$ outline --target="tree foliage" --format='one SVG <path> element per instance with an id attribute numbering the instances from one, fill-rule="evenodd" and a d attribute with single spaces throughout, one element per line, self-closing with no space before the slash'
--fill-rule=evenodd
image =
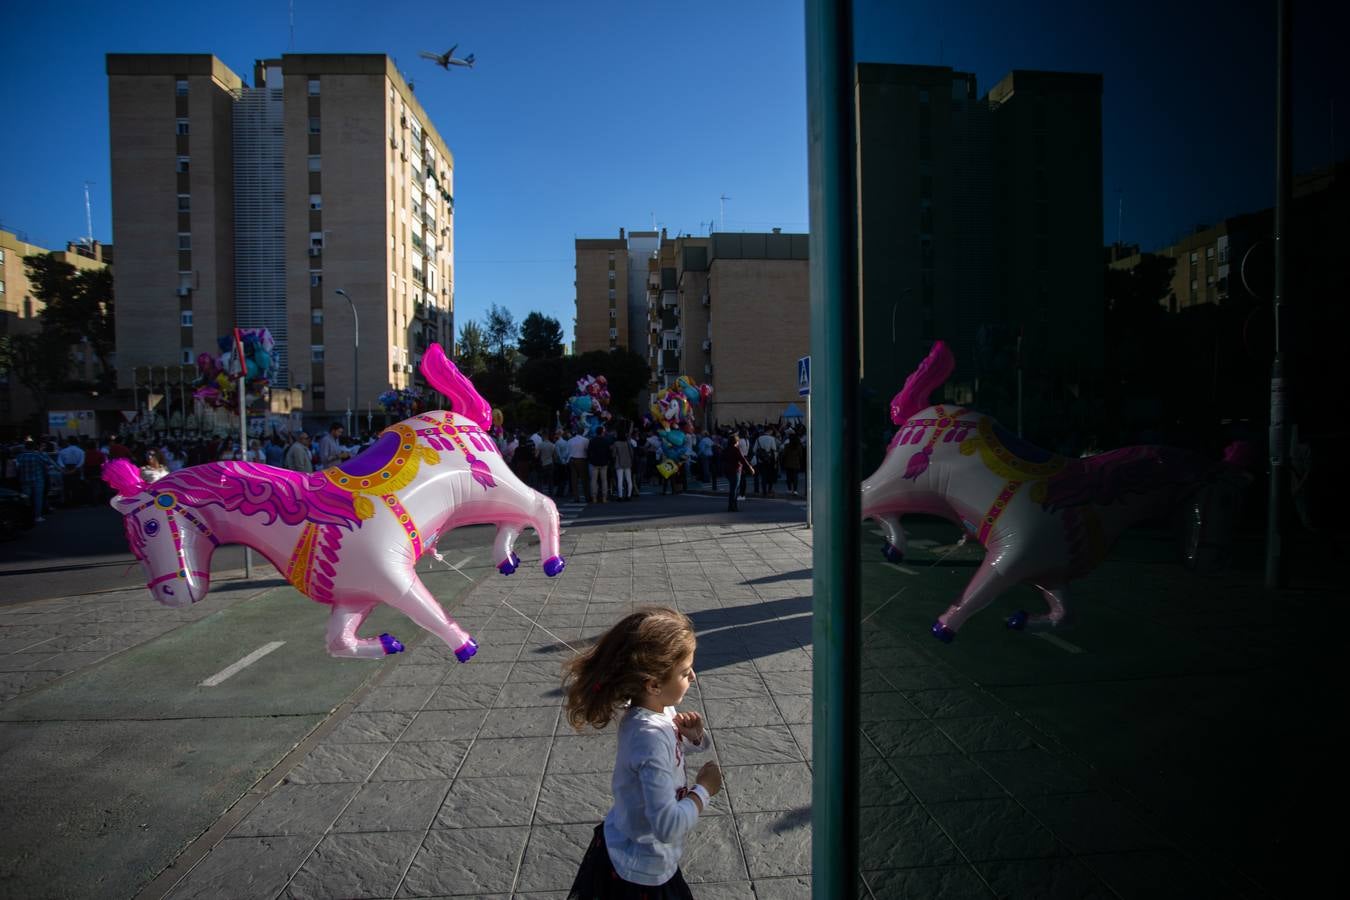
<path id="1" fill-rule="evenodd" d="M 530 312 L 520 325 L 519 351 L 526 359 L 531 360 L 562 357 L 563 352 L 563 331 L 559 321 L 538 312 Z"/>
<path id="2" fill-rule="evenodd" d="M 519 329 L 510 310 L 494 303 L 488 311 L 484 328 L 487 346 L 490 354 L 488 362 L 502 368 L 508 368 L 512 360 L 512 356 L 519 338 Z"/>
<path id="3" fill-rule="evenodd" d="M 69 263 L 57 259 L 54 254 L 39 254 L 24 257 L 34 297 L 46 305 L 40 316 L 42 330 L 53 344 L 60 342 L 68 346 L 87 340 L 89 349 L 98 360 L 107 378 L 112 376 L 111 358 L 115 348 L 115 331 L 113 277 L 110 268 L 78 269 Z"/>
<path id="4" fill-rule="evenodd" d="M 465 375 L 471 377 L 485 368 L 488 355 L 487 340 L 482 328 L 475 320 L 468 320 L 461 328 L 457 356 L 457 365 Z"/>
<path id="5" fill-rule="evenodd" d="M 45 407 L 47 395 L 63 385 L 69 372 L 70 362 L 69 355 L 70 345 L 55 331 L 44 329 L 34 333 L 21 333 L 0 336 L 0 373 L 13 378 L 32 391 L 40 407 Z"/>

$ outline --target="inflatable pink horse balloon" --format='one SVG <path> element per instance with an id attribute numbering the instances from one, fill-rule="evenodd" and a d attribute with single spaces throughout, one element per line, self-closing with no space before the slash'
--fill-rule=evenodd
<path id="1" fill-rule="evenodd" d="M 948 643 L 968 619 L 1014 585 L 1027 582 L 1037 587 L 1048 605 L 1047 613 L 1031 616 L 1021 611 L 1007 621 L 1009 628 L 1043 631 L 1068 622 L 1068 583 L 1093 571 L 1128 525 L 1165 513 L 1207 483 L 1242 484 L 1239 467 L 1248 462 L 1249 447 L 1235 443 L 1217 467 L 1185 451 L 1157 446 L 1134 446 L 1082 459 L 1065 458 L 1026 443 L 987 416 L 953 405 L 928 405 L 928 397 L 949 378 L 955 363 L 946 345 L 939 341 L 892 401 L 891 417 L 898 430 L 880 467 L 862 484 L 862 515 L 879 523 L 888 539 L 882 550 L 892 562 L 902 558 L 906 547 L 900 516 L 921 513 L 942 517 L 957 524 L 986 548 L 985 559 L 959 598 L 932 626 L 933 635 Z M 1238 471 L 1239 479 L 1224 477 Z"/>
<path id="2" fill-rule="evenodd" d="M 497 524 L 494 554 L 502 574 L 512 574 L 520 562 L 511 545 L 527 526 L 538 532 L 544 573 L 555 577 L 566 566 L 559 549 L 559 515 L 552 501 L 522 483 L 502 460 L 488 432 L 492 425 L 490 407 L 436 344 L 423 357 L 422 371 L 432 386 L 450 398 L 454 412 L 437 411 L 409 418 L 385 430 L 368 450 L 340 466 L 308 474 L 252 463 L 218 462 L 186 468 L 148 485 L 125 459 L 111 462 L 103 477 L 118 492 L 111 504 L 122 513 L 130 547 L 143 566 L 153 598 L 170 607 L 199 602 L 209 591 L 211 554 L 221 544 L 240 543 L 260 551 L 302 594 L 332 607 L 327 632 L 328 651 L 336 657 L 374 658 L 404 650 L 394 637 L 361 638 L 357 631 L 377 603 L 388 604 L 446 642 L 462 663 L 474 655 L 478 644 L 445 612 L 419 579 L 414 564 L 443 534 L 466 524 Z"/>

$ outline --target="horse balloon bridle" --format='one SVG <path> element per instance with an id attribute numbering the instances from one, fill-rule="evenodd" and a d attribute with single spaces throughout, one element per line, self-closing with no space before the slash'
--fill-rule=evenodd
<path id="1" fill-rule="evenodd" d="M 186 579 L 190 576 L 209 577 L 209 572 L 189 571 L 183 545 L 183 536 L 176 516 L 181 515 L 218 549 L 220 543 L 211 530 L 199 517 L 178 503 L 176 495 L 168 491 L 154 492 L 152 497 L 131 511 L 129 515 L 134 516 L 153 506 L 164 512 L 173 543 L 178 566 L 174 572 L 152 577 L 146 587 L 153 592 L 157 586 L 174 579 Z M 159 531 L 158 521 L 152 519 L 140 525 L 148 537 L 154 537 Z M 172 588 L 166 588 L 167 593 L 173 594 Z M 143 562 L 149 560 L 142 556 Z"/>

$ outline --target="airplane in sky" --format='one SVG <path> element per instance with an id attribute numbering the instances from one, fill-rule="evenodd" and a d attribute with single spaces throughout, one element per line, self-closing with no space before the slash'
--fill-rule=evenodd
<path id="1" fill-rule="evenodd" d="M 476 59 L 472 53 L 461 59 L 453 57 L 458 45 L 456 44 L 443 54 L 437 54 L 425 51 L 420 52 L 420 57 L 432 60 L 448 71 L 451 65 L 472 68 Z"/>

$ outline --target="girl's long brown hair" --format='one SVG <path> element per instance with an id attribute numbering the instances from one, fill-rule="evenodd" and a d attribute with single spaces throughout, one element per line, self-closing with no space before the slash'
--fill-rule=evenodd
<path id="1" fill-rule="evenodd" d="M 694 651 L 696 642 L 692 621 L 676 610 L 664 607 L 647 607 L 630 614 L 608 630 L 593 646 L 563 665 L 563 682 L 568 722 L 578 731 L 588 724 L 597 729 L 604 728 L 614 717 L 616 710 L 626 702 L 636 703 L 646 692 L 649 681 L 664 681 L 675 667 Z"/>

